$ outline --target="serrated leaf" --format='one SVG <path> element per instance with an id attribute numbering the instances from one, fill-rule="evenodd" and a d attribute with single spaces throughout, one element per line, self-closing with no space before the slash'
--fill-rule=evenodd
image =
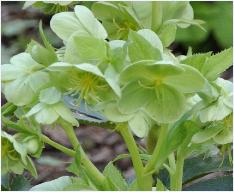
<path id="1" fill-rule="evenodd" d="M 105 168 L 103 172 L 103 173 L 108 179 L 108 180 L 113 188 L 113 190 L 126 190 L 127 188 L 127 184 L 123 177 L 122 176 L 119 170 L 114 166 L 112 162 L 110 162 Z"/>
<path id="2" fill-rule="evenodd" d="M 208 58 L 208 59 L 202 70 L 202 72 L 208 80 L 212 81 L 218 78 L 218 76 L 232 65 L 233 51 L 233 50 L 234 49 L 231 48 L 227 49 Z"/>

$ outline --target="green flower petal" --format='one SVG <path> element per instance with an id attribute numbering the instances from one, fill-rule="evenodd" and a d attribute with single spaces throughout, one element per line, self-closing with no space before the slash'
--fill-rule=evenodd
<path id="1" fill-rule="evenodd" d="M 184 69 L 177 65 L 170 64 L 166 63 L 163 63 L 163 61 L 155 63 L 156 62 L 150 61 L 143 61 L 135 64 L 129 65 L 131 66 L 126 67 L 120 75 L 120 79 L 122 82 L 126 82 L 138 80 L 146 80 L 150 82 L 154 82 L 158 79 L 159 79 L 163 80 L 165 77 L 170 76 L 175 76 L 181 74 L 184 70 Z"/>
<path id="2" fill-rule="evenodd" d="M 50 106 L 46 106 L 37 113 L 36 112 L 35 118 L 38 123 L 44 124 L 48 124 L 48 125 L 53 123 L 57 120 L 59 116 L 54 109 Z"/>
<path id="3" fill-rule="evenodd" d="M 40 103 L 39 103 L 33 107 L 33 108 L 24 116 L 29 117 L 35 114 L 41 110 L 42 108 L 43 110 L 44 104 Z"/>
<path id="4" fill-rule="evenodd" d="M 76 34 L 72 38 L 71 37 L 67 43 L 66 48 L 64 59 L 65 62 L 76 64 L 85 62 L 88 63 L 92 63 L 96 64 L 106 59 L 107 55 L 107 44 L 105 40 L 90 36 L 80 36 Z"/>
<path id="5" fill-rule="evenodd" d="M 172 87 L 167 85 L 162 84 L 156 87 L 155 86 L 155 90 L 153 98 L 149 101 L 147 106 L 145 106 L 145 108 L 149 116 L 150 116 L 155 120 L 160 123 L 168 123 L 173 122 L 179 119 L 184 112 L 185 108 L 185 99 L 184 95 Z"/>
<path id="6" fill-rule="evenodd" d="M 134 83 L 130 83 L 126 86 L 124 88 L 122 91 L 122 96 L 119 101 L 119 104 L 118 104 L 120 112 L 127 114 L 131 114 L 131 113 L 135 112 L 146 105 L 147 102 L 151 101 L 154 96 L 154 90 L 150 89 L 146 89 L 140 86 L 138 82 L 132 82 Z"/>
<path id="7" fill-rule="evenodd" d="M 40 92 L 39 98 L 40 102 L 47 104 L 54 104 L 60 101 L 62 97 L 62 96 L 61 92 L 54 87 L 50 87 L 50 88 L 45 89 Z"/>
<path id="8" fill-rule="evenodd" d="M 85 71 L 91 73 L 100 77 L 104 78 L 104 76 L 102 72 L 101 72 L 97 66 L 87 63 L 82 63 L 84 64 L 80 64 L 74 65 L 75 67 L 83 71 Z"/>
<path id="9" fill-rule="evenodd" d="M 141 111 L 137 111 L 139 112 L 136 112 L 133 116 L 128 122 L 130 128 L 135 135 L 141 138 L 145 137 L 146 136 L 148 132 L 150 127 L 149 120 L 145 113 Z"/>
<path id="10" fill-rule="evenodd" d="M 163 47 L 162 43 L 157 34 L 153 31 L 149 29 L 142 29 L 137 32 L 139 34 L 148 41 L 151 45 L 159 50 L 162 55 L 163 51 Z"/>
<path id="11" fill-rule="evenodd" d="M 60 103 L 53 105 L 53 110 L 57 112 L 57 114 L 66 121 L 67 121 L 73 125 L 73 126 L 77 126 L 79 125 L 77 120 L 76 120 L 71 112 L 64 104 L 60 102 Z"/>
<path id="12" fill-rule="evenodd" d="M 51 28 L 62 40 L 66 41 L 75 33 L 84 36 L 93 36 L 99 38 L 104 39 L 108 36 L 104 28 L 99 21 L 95 18 L 90 10 L 84 6 L 78 5 L 76 6 L 75 7 L 75 13 L 73 12 L 62 12 L 54 15 L 51 20 L 50 23 Z"/>
<path id="13" fill-rule="evenodd" d="M 120 112 L 116 103 L 114 102 L 106 104 L 103 112 L 105 116 L 109 121 L 116 122 L 125 122 L 129 120 L 132 116 L 131 115 L 127 115 Z"/>
<path id="14" fill-rule="evenodd" d="M 185 71 L 179 75 L 175 76 L 168 76 L 163 82 L 168 85 L 172 86 L 180 91 L 184 93 L 190 93 L 197 92 L 203 89 L 205 85 L 205 80 L 204 78 L 198 70 L 190 66 L 180 64 L 182 65 L 179 65 L 183 67 Z"/>
<path id="15" fill-rule="evenodd" d="M 77 17 L 80 22 L 85 28 L 88 32 L 88 33 L 93 34 L 91 35 L 102 39 L 106 39 L 107 37 L 107 33 L 105 29 L 99 21 L 95 18 L 93 14 L 87 7 L 79 5 L 77 5 L 74 10 Z"/>

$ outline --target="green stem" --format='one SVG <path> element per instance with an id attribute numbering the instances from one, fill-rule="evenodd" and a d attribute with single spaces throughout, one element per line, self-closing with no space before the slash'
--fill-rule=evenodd
<path id="1" fill-rule="evenodd" d="M 153 171 L 159 167 L 161 163 L 160 161 L 159 163 L 159 160 L 161 156 L 160 156 L 162 149 L 164 143 L 167 136 L 168 130 L 168 126 L 161 126 L 160 130 L 159 137 L 157 144 L 153 152 L 151 159 L 150 159 L 145 167 L 145 170 L 144 171 L 146 174 Z"/>
<path id="2" fill-rule="evenodd" d="M 171 180 L 170 182 L 171 184 L 170 183 L 171 187 L 170 185 L 171 190 L 180 191 L 182 190 L 183 175 L 184 159 L 183 157 L 178 156 L 176 163 L 176 170 L 174 174 L 170 176 L 170 180 Z"/>
<path id="3" fill-rule="evenodd" d="M 151 28 L 154 29 L 152 30 L 156 32 L 159 28 L 162 23 L 162 18 L 163 12 L 162 7 L 162 3 L 158 1 L 152 1 L 152 13 Z"/>
<path id="4" fill-rule="evenodd" d="M 89 160 L 81 146 L 77 138 L 73 128 L 70 124 L 65 123 L 61 123 L 61 124 L 64 129 L 66 134 L 67 134 L 68 138 L 73 146 L 74 149 L 77 150 L 79 146 L 81 158 L 81 162 L 84 167 L 84 169 L 88 176 L 95 185 L 99 187 L 103 190 L 108 190 L 108 186 L 107 181 L 103 174 L 97 169 L 93 163 Z"/>
<path id="5" fill-rule="evenodd" d="M 139 189 L 140 190 L 151 190 L 152 188 L 152 181 L 151 177 L 147 178 L 144 178 L 143 175 L 144 167 L 142 162 L 140 156 L 137 146 L 132 134 L 129 129 L 127 125 L 123 124 L 119 125 L 118 125 L 117 129 L 121 134 L 126 144 L 129 151 L 134 169 L 136 173 L 136 178 Z"/>
<path id="6" fill-rule="evenodd" d="M 72 157 L 75 157 L 76 153 L 76 152 L 72 150 L 67 148 L 60 144 L 55 142 L 46 136 L 45 135 L 41 135 L 43 136 L 41 137 L 43 141 L 44 142 L 48 144 L 62 152 Z"/>

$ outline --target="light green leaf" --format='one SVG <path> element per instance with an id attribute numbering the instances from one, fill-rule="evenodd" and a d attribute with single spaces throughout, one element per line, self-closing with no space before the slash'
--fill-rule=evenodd
<path id="1" fill-rule="evenodd" d="M 30 54 L 34 60 L 40 64 L 45 65 L 43 66 L 48 66 L 53 63 L 57 61 L 57 59 L 56 54 L 52 51 L 44 47 L 37 42 L 33 40 L 28 44 L 26 52 L 30 53 Z"/>
<path id="2" fill-rule="evenodd" d="M 63 176 L 61 177 L 60 177 L 56 179 L 46 182 L 39 184 L 31 188 L 30 191 L 60 191 L 64 190 L 64 188 L 71 184 L 72 184 L 72 182 L 71 177 L 67 176 Z"/>
<path id="3" fill-rule="evenodd" d="M 164 185 L 159 178 L 158 180 L 157 178 L 156 190 L 159 191 L 167 191 L 166 187 Z"/>
<path id="4" fill-rule="evenodd" d="M 71 38 L 70 38 L 66 46 L 66 49 L 64 59 L 65 62 L 76 64 L 85 62 L 92 63 L 96 64 L 106 59 L 107 55 L 107 44 L 105 40 L 89 36 L 85 37 L 86 36 L 79 36 L 75 35 Z"/>
<path id="5" fill-rule="evenodd" d="M 145 104 L 153 99 L 154 94 L 153 90 L 143 88 L 137 83 L 139 82 L 133 82 L 128 84 L 124 87 L 122 91 L 122 96 L 120 99 L 118 104 L 120 112 L 127 114 L 130 114 L 145 106 Z M 133 96 L 134 94 L 134 98 Z"/>
<path id="6" fill-rule="evenodd" d="M 57 88 L 53 87 L 49 87 L 51 88 L 44 89 L 40 92 L 39 99 L 41 103 L 50 104 L 54 104 L 60 101 L 62 97 L 62 95 L 60 91 Z"/>
<path id="7" fill-rule="evenodd" d="M 206 62 L 206 63 L 202 69 L 202 73 L 206 76 L 205 77 L 211 81 L 212 81 L 218 78 L 218 76 L 232 65 L 233 51 L 232 47 L 221 52 L 211 56 Z"/>
<path id="8" fill-rule="evenodd" d="M 198 70 L 204 75 L 202 72 L 203 67 L 205 64 L 207 60 L 211 55 L 211 52 L 207 52 L 209 53 L 201 53 L 192 55 L 188 57 L 181 61 L 182 64 L 186 64 L 191 66 L 197 69 Z"/>
<path id="9" fill-rule="evenodd" d="M 48 125 L 53 123 L 57 120 L 59 116 L 53 108 L 49 106 L 45 106 L 44 108 L 39 111 L 39 112 L 35 114 L 35 118 L 38 123 L 44 124 L 48 124 Z"/>
<path id="10" fill-rule="evenodd" d="M 178 90 L 184 93 L 190 93 L 197 92 L 203 89 L 205 85 L 205 79 L 198 70 L 190 66 L 186 65 L 182 65 L 180 63 L 180 66 L 182 66 L 185 71 L 181 74 L 176 76 L 168 76 L 163 82 L 168 85 L 172 86 Z"/>
<path id="11" fill-rule="evenodd" d="M 144 38 L 155 48 L 159 50 L 162 55 L 163 51 L 163 47 L 162 43 L 157 34 L 153 31 L 149 29 L 142 29 L 136 32 L 139 34 Z"/>
<path id="12" fill-rule="evenodd" d="M 149 118 L 147 116 L 143 111 L 139 111 L 135 113 L 134 113 L 132 117 L 128 122 L 130 128 L 135 135 L 141 138 L 145 137 L 146 136 L 147 136 L 150 126 Z"/>
<path id="13" fill-rule="evenodd" d="M 26 169 L 30 172 L 33 177 L 37 178 L 38 176 L 36 168 L 33 162 L 29 156 L 27 156 L 27 164 Z"/>
<path id="14" fill-rule="evenodd" d="M 120 172 L 113 164 L 111 161 L 105 168 L 103 172 L 103 173 L 107 178 L 111 186 L 112 188 L 113 186 L 113 190 L 126 190 L 127 188 L 127 184 Z"/>
<path id="15" fill-rule="evenodd" d="M 70 123 L 74 126 L 78 126 L 79 125 L 77 120 L 74 117 L 70 110 L 62 103 L 58 103 L 58 104 L 53 105 L 53 110 L 57 112 L 57 114 L 66 121 Z"/>
<path id="16" fill-rule="evenodd" d="M 184 95 L 172 87 L 167 85 L 162 84 L 157 86 L 156 86 L 154 90 L 154 96 L 149 100 L 147 101 L 149 102 L 145 108 L 149 116 L 153 118 L 155 120 L 160 123 L 167 123 L 174 122 L 179 119 L 184 112 L 185 108 L 185 99 Z"/>
<path id="17" fill-rule="evenodd" d="M 214 123 L 216 124 L 212 124 L 204 129 L 205 130 L 202 130 L 195 134 L 192 138 L 192 143 L 202 143 L 209 140 L 210 139 L 216 135 L 221 131 L 224 129 L 222 128 L 224 128 L 222 123 Z"/>
<path id="18" fill-rule="evenodd" d="M 129 37 L 128 52 L 131 62 L 135 62 L 143 60 L 159 60 L 161 59 L 161 55 L 160 50 L 156 48 L 147 40 L 139 34 L 133 31 L 130 31 L 129 33 Z"/>

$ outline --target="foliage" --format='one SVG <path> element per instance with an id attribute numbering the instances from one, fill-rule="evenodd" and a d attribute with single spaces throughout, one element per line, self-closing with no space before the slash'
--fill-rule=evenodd
<path id="1" fill-rule="evenodd" d="M 2 108 L 2 116 L 4 129 L 2 133 L 3 159 L 4 173 L 11 172 L 22 175 L 24 169 L 28 169 L 35 178 L 37 174 L 30 156 L 39 158 L 45 143 L 76 159 L 68 168 L 76 177 L 65 176 L 34 186 L 31 190 L 151 190 L 154 186 L 153 175 L 165 167 L 169 174 L 170 180 L 170 186 L 165 187 L 163 179 L 157 179 L 156 190 L 182 190 L 183 174 L 185 159 L 202 154 L 209 156 L 219 152 L 231 154 L 232 132 L 232 83 L 219 77 L 225 70 L 232 66 L 232 47 L 215 54 L 209 53 L 192 54 L 189 50 L 187 55 L 175 56 L 168 47 L 175 39 L 178 28 L 184 29 L 192 25 L 203 29 L 203 21 L 194 19 L 193 9 L 189 2 L 156 2 L 94 2 L 91 9 L 83 5 L 75 5 L 73 13 L 55 8 L 56 14 L 51 18 L 50 26 L 53 31 L 64 43 L 63 47 L 56 49 L 51 45 L 42 28 L 42 23 L 39 24 L 39 30 L 43 45 L 32 39 L 25 51 L 12 57 L 9 64 L 1 65 L 3 93 L 8 101 Z M 108 128 L 121 134 L 128 148 L 135 172 L 136 177 L 134 181 L 128 184 L 112 162 L 108 163 L 103 172 L 99 171 L 88 158 L 82 148 L 74 132 L 74 128 L 79 126 L 79 121 L 84 119 L 75 117 L 74 110 L 66 101 L 67 96 L 74 99 L 78 114 L 82 106 L 95 112 L 99 118 L 100 126 L 105 122 Z M 62 127 L 72 145 L 73 149 L 69 149 L 53 141 L 42 133 L 44 124 L 50 127 L 58 125 Z M 147 152 L 141 154 L 132 134 L 148 140 Z M 14 136 L 6 133 L 12 128 L 17 132 Z M 65 6 L 55 2 L 55 4 L 46 6 L 50 7 Z M 40 6 L 47 3 L 35 2 Z"/>

